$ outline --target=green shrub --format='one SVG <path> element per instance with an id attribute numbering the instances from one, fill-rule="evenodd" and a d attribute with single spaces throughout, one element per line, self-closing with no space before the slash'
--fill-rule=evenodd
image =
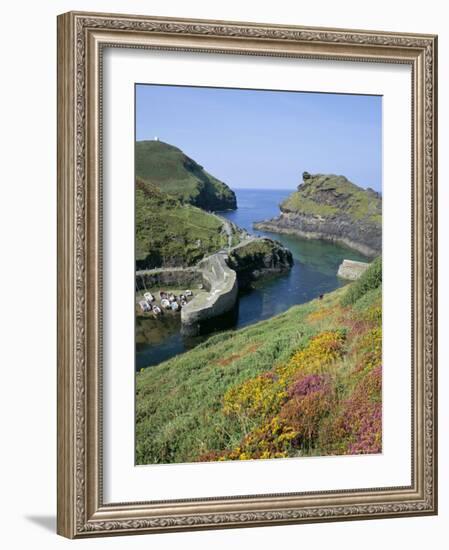
<path id="1" fill-rule="evenodd" d="M 349 286 L 341 301 L 341 305 L 345 306 L 352 305 L 369 291 L 378 288 L 382 282 L 382 261 L 380 256 L 374 260 L 360 278 Z"/>

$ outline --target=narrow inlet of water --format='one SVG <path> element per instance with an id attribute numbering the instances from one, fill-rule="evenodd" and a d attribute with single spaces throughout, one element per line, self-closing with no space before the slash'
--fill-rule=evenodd
<path id="1" fill-rule="evenodd" d="M 206 339 L 211 333 L 232 328 L 237 329 L 284 312 L 292 306 L 310 301 L 320 295 L 331 291 L 345 284 L 337 275 L 338 268 L 343 259 L 367 261 L 366 257 L 348 248 L 329 242 L 318 240 L 308 240 L 293 236 L 254 230 L 252 223 L 276 217 L 279 213 L 279 205 L 293 190 L 285 190 L 236 189 L 238 210 L 218 213 L 250 233 L 275 239 L 291 250 L 294 258 L 294 265 L 288 273 L 262 281 L 257 282 L 251 289 L 242 291 L 235 311 L 221 319 L 211 321 L 209 334 L 192 337 L 181 336 L 180 315 L 167 315 L 157 320 L 136 318 L 136 370 L 156 365 L 197 345 Z"/>

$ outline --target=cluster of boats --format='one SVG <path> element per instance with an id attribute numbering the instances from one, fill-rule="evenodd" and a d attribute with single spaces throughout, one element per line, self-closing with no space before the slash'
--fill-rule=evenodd
<path id="1" fill-rule="evenodd" d="M 144 299 L 138 302 L 142 312 L 148 313 L 152 312 L 156 317 L 162 314 L 164 310 L 178 311 L 188 303 L 188 299 L 193 297 L 193 293 L 191 290 L 187 290 L 178 296 L 172 293 L 161 290 L 159 293 L 160 305 L 156 303 L 156 296 L 149 292 L 144 292 Z"/>

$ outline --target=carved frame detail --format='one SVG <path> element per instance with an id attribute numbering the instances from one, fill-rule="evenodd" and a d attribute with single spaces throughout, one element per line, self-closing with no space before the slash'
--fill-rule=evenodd
<path id="1" fill-rule="evenodd" d="M 58 474 L 58 533 L 73 538 L 97 535 L 262 525 L 433 514 L 437 512 L 436 370 L 436 253 L 437 247 L 436 212 L 436 66 L 437 38 L 433 36 L 206 21 L 71 12 L 58 17 Z M 412 486 L 366 490 L 240 497 L 219 497 L 212 499 L 104 505 L 102 501 L 101 385 L 101 205 L 101 54 L 104 46 L 165 49 L 211 53 L 305 57 L 363 62 L 406 63 L 412 66 L 413 128 L 413 266 L 413 386 L 412 390 L 413 413 Z"/>

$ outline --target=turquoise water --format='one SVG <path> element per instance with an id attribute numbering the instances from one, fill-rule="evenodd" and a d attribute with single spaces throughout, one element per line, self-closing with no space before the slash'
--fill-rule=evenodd
<path id="1" fill-rule="evenodd" d="M 258 283 L 251 289 L 240 293 L 238 306 L 234 312 L 226 318 L 215 322 L 208 327 L 211 332 L 231 328 L 240 328 L 283 312 L 294 305 L 304 303 L 324 293 L 329 292 L 344 284 L 336 275 L 339 266 L 343 259 L 366 261 L 364 256 L 345 247 L 323 241 L 302 239 L 298 237 L 254 230 L 252 226 L 254 222 L 271 218 L 279 214 L 279 204 L 293 191 L 289 190 L 272 190 L 236 189 L 238 210 L 219 214 L 251 233 L 277 240 L 291 250 L 294 258 L 293 268 L 287 273 Z M 168 316 L 156 321 L 152 319 L 136 321 L 136 368 L 138 369 L 157 364 L 193 347 L 208 337 L 204 336 L 186 338 L 181 335 L 179 317 Z"/>

